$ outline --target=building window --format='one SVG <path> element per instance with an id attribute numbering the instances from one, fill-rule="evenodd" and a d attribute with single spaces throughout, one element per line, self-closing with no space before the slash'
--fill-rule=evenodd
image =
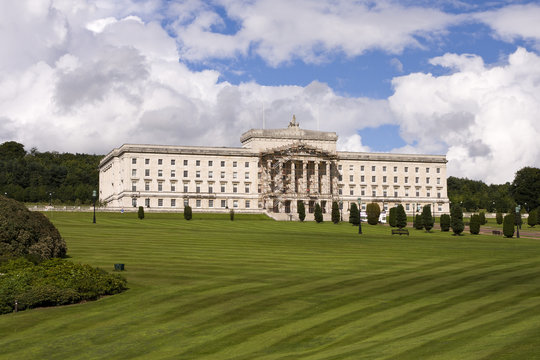
<path id="1" fill-rule="evenodd" d="M 361 210 L 364 211 L 366 210 L 366 204 L 362 204 Z"/>
<path id="2" fill-rule="evenodd" d="M 209 208 L 213 208 L 214 206 L 214 200 L 210 199 L 208 204 L 209 206 Z"/>
<path id="3" fill-rule="evenodd" d="M 385 189 L 383 192 L 383 197 L 387 197 L 387 192 Z"/>
<path id="4" fill-rule="evenodd" d="M 225 178 L 225 173 L 223 170 L 220 175 L 220 178 L 223 179 Z"/>
<path id="5" fill-rule="evenodd" d="M 210 185 L 208 187 L 208 193 L 213 193 L 213 187 L 214 186 Z"/>
<path id="6" fill-rule="evenodd" d="M 386 183 L 387 181 L 387 177 L 385 176 L 383 176 L 383 183 Z"/>
<path id="7" fill-rule="evenodd" d="M 171 185 L 171 192 L 175 192 L 176 190 L 176 186 L 173 182 Z"/>
<path id="8" fill-rule="evenodd" d="M 426 196 L 429 197 L 430 197 L 430 191 L 429 193 L 428 191 Z"/>
<path id="9" fill-rule="evenodd" d="M 351 196 L 354 195 L 354 188 L 350 188 L 350 194 Z"/>
<path id="10" fill-rule="evenodd" d="M 238 208 L 238 200 L 234 200 L 233 203 L 233 208 Z"/>
<path id="11" fill-rule="evenodd" d="M 148 177 L 150 176 L 150 169 L 145 169 L 145 176 Z"/>
<path id="12" fill-rule="evenodd" d="M 440 184 L 440 178 L 437 178 L 437 184 Z"/>
<path id="13" fill-rule="evenodd" d="M 135 198 L 132 198 L 132 205 L 133 207 L 137 207 L 137 198 L 133 197 Z"/>
<path id="14" fill-rule="evenodd" d="M 150 206 L 150 200 L 151 199 L 147 198 L 145 200 L 145 205 L 148 209 Z"/>
<path id="15" fill-rule="evenodd" d="M 145 182 L 145 191 L 149 191 L 150 189 L 150 182 Z"/>
<path id="16" fill-rule="evenodd" d="M 365 176 L 363 175 L 361 175 L 361 182 L 365 182 Z"/>
<path id="17" fill-rule="evenodd" d="M 440 168 L 436 168 L 436 173 L 440 174 L 438 173 L 440 173 Z"/>
<path id="18" fill-rule="evenodd" d="M 176 165 L 175 164 L 175 159 L 171 159 L 170 161 L 172 166 Z"/>
<path id="19" fill-rule="evenodd" d="M 245 162 L 245 167 L 248 168 L 249 166 L 249 162 Z"/>
<path id="20" fill-rule="evenodd" d="M 164 170 L 160 169 L 158 171 L 158 177 L 162 177 L 163 175 L 163 171 Z"/>
<path id="21" fill-rule="evenodd" d="M 221 184 L 221 192 L 224 193 L 225 191 L 225 184 Z"/>
<path id="22" fill-rule="evenodd" d="M 136 190 L 137 186 L 137 183 L 133 182 L 132 185 L 132 191 L 134 192 L 138 190 Z"/>
<path id="23" fill-rule="evenodd" d="M 406 210 L 409 211 L 410 209 L 410 204 L 406 204 Z"/>
<path id="24" fill-rule="evenodd" d="M 349 177 L 349 181 L 352 182 L 354 182 L 354 175 L 350 175 Z"/>
<path id="25" fill-rule="evenodd" d="M 372 176 L 372 182 L 375 183 L 376 181 L 376 176 Z"/>
<path id="26" fill-rule="evenodd" d="M 408 177 L 405 177 L 404 179 L 404 183 L 408 183 Z"/>
<path id="27" fill-rule="evenodd" d="M 188 165 L 188 160 L 186 159 L 183 160 L 183 165 L 186 166 Z"/>
<path id="28" fill-rule="evenodd" d="M 137 159 L 136 158 L 132 158 L 132 164 L 136 164 L 137 163 Z"/>
<path id="29" fill-rule="evenodd" d="M 365 196 L 365 189 L 361 189 L 361 196 Z"/>
<path id="30" fill-rule="evenodd" d="M 238 188 L 237 184 L 233 184 L 233 193 L 237 193 L 238 192 Z"/>
<path id="31" fill-rule="evenodd" d="M 342 169 L 342 165 L 338 165 L 338 170 L 341 171 Z"/>
<path id="32" fill-rule="evenodd" d="M 131 173 L 132 177 L 135 177 L 137 173 L 137 170 L 136 169 L 132 169 L 132 175 Z"/>
<path id="33" fill-rule="evenodd" d="M 398 181 L 398 177 L 396 176 L 394 176 L 394 183 L 397 183 Z"/>
<path id="34" fill-rule="evenodd" d="M 398 191 L 394 191 L 394 197 L 398 197 Z"/>
<path id="35" fill-rule="evenodd" d="M 188 170 L 184 170 L 183 173 L 183 177 L 188 177 Z"/>
<path id="36" fill-rule="evenodd" d="M 343 194 L 343 192 L 342 188 L 339 188 L 338 190 L 338 194 L 341 195 Z"/>
<path id="37" fill-rule="evenodd" d="M 441 194 L 439 191 L 437 194 L 437 198 L 441 198 Z"/>
<path id="38" fill-rule="evenodd" d="M 376 166 L 372 166 L 372 171 L 376 171 Z"/>
<path id="39" fill-rule="evenodd" d="M 162 182 L 158 182 L 158 191 L 162 191 L 163 190 L 163 186 Z"/>
<path id="40" fill-rule="evenodd" d="M 419 177 L 415 177 L 415 183 L 418 184 L 419 182 Z"/>
<path id="41" fill-rule="evenodd" d="M 372 196 L 375 197 L 376 197 L 376 190 L 372 190 Z"/>
<path id="42" fill-rule="evenodd" d="M 226 208 L 226 200 L 221 200 L 221 206 L 222 208 Z"/>
<path id="43" fill-rule="evenodd" d="M 416 197 L 419 197 L 420 196 L 420 192 L 418 191 L 416 191 Z"/>
<path id="44" fill-rule="evenodd" d="M 258 192 L 259 194 L 262 193 L 262 189 L 261 185 L 258 185 Z"/>
<path id="45" fill-rule="evenodd" d="M 341 173 L 340 175 L 339 173 L 338 177 L 338 181 L 340 181 L 341 182 L 343 178 Z"/>
<path id="46" fill-rule="evenodd" d="M 429 184 L 430 183 L 430 179 L 428 176 L 426 179 L 426 184 Z"/>
<path id="47" fill-rule="evenodd" d="M 438 211 L 441 212 L 442 212 L 442 206 L 440 205 L 438 205 Z"/>
<path id="48" fill-rule="evenodd" d="M 233 161 L 233 167 L 237 167 L 237 161 Z"/>
<path id="49" fill-rule="evenodd" d="M 419 171 L 419 167 L 415 167 L 415 172 L 418 173 Z"/>
<path id="50" fill-rule="evenodd" d="M 220 164 L 221 167 L 225 167 L 225 161 L 221 161 Z"/>
<path id="51" fill-rule="evenodd" d="M 196 171 L 196 178 L 200 178 L 201 177 L 201 173 L 198 169 L 198 171 Z"/>
<path id="52" fill-rule="evenodd" d="M 408 172 L 408 167 L 404 167 L 404 172 Z"/>
<path id="53" fill-rule="evenodd" d="M 409 194 L 407 190 L 405 193 L 405 197 L 409 197 Z"/>
<path id="54" fill-rule="evenodd" d="M 200 189 L 201 189 L 199 184 L 198 186 L 197 184 L 196 189 L 196 193 L 200 193 Z"/>
<path id="55" fill-rule="evenodd" d="M 200 162 L 201 164 L 200 160 L 196 160 L 196 166 L 200 166 Z"/>
<path id="56" fill-rule="evenodd" d="M 199 208 L 201 207 L 201 201 L 202 200 L 198 199 L 196 201 L 196 207 Z"/>
<path id="57" fill-rule="evenodd" d="M 397 166 L 394 166 L 393 169 L 394 172 L 397 172 Z"/>
<path id="58" fill-rule="evenodd" d="M 213 177 L 213 171 L 209 171 L 208 174 L 208 178 L 212 179 Z"/>
<path id="59" fill-rule="evenodd" d="M 145 159 L 145 163 L 147 166 L 150 162 L 150 159 L 148 158 Z"/>
<path id="60" fill-rule="evenodd" d="M 184 208 L 188 206 L 189 206 L 189 199 L 184 199 Z"/>
<path id="61" fill-rule="evenodd" d="M 171 207 L 176 207 L 176 199 L 171 199 Z"/>
<path id="62" fill-rule="evenodd" d="M 158 159 L 158 165 L 162 165 L 163 161 L 163 159 Z"/>
<path id="63" fill-rule="evenodd" d="M 250 187 L 247 183 L 245 186 L 245 193 L 249 193 L 250 191 Z"/>
<path id="64" fill-rule="evenodd" d="M 175 170 L 171 170 L 170 177 L 174 178 L 176 173 L 175 174 Z"/>
<path id="65" fill-rule="evenodd" d="M 238 173 L 237 172 L 233 172 L 233 179 L 237 179 L 238 177 Z"/>
<path id="66" fill-rule="evenodd" d="M 183 188 L 183 192 L 186 193 L 188 192 L 188 185 L 186 184 L 184 184 Z"/>
<path id="67" fill-rule="evenodd" d="M 250 200 L 246 200 L 245 203 L 245 208 L 250 208 Z"/>
<path id="68" fill-rule="evenodd" d="M 386 166 L 383 166 L 383 172 L 386 172 Z"/>
<path id="69" fill-rule="evenodd" d="M 245 172 L 245 179 L 249 179 L 249 172 Z"/>
<path id="70" fill-rule="evenodd" d="M 209 167 L 213 166 L 213 161 L 211 160 L 208 161 L 208 165 Z"/>
<path id="71" fill-rule="evenodd" d="M 158 199 L 158 207 L 162 207 L 163 205 L 163 199 Z"/>
<path id="72" fill-rule="evenodd" d="M 350 164 L 352 165 L 349 165 L 349 169 L 350 171 L 354 171 L 354 165 Z"/>
<path id="73" fill-rule="evenodd" d="M 428 168 L 430 167 L 426 168 L 426 173 L 429 173 L 430 172 L 430 168 Z"/>
<path id="74" fill-rule="evenodd" d="M 360 170 L 363 171 L 364 171 L 364 165 L 361 165 Z"/>

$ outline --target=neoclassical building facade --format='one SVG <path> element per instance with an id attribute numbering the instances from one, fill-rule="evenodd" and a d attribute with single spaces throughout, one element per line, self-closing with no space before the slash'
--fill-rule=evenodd
<path id="1" fill-rule="evenodd" d="M 303 201 L 307 212 L 312 213 L 316 203 L 320 204 L 324 212 L 330 212 L 333 201 L 337 201 L 344 214 L 348 213 L 351 203 L 360 201 L 363 210 L 367 203 L 376 202 L 384 210 L 401 203 L 408 214 L 413 214 L 425 205 L 430 205 L 434 214 L 449 213 L 446 180 L 446 157 L 441 155 L 412 155 L 337 151 L 336 144 L 338 137 L 336 133 L 301 129 L 294 118 L 285 129 L 252 129 L 241 135 L 242 148 L 148 145 L 126 144 L 112 150 L 100 163 L 100 182 L 99 199 L 109 209 L 127 209 L 140 206 L 159 211 L 182 211 L 188 203 L 194 211 L 209 212 L 235 211 L 244 212 L 296 215 L 298 201 Z"/>

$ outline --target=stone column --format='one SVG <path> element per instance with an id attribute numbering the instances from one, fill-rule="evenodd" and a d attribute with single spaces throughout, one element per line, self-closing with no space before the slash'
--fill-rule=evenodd
<path id="1" fill-rule="evenodd" d="M 278 192 L 282 192 L 284 184 L 283 183 L 283 161 L 284 160 L 280 159 L 278 161 L 278 166 L 277 177 L 276 181 L 275 181 Z"/>
<path id="2" fill-rule="evenodd" d="M 302 162 L 302 179 L 303 177 L 302 184 L 302 193 L 306 193 L 307 191 L 308 185 L 307 168 L 308 162 L 304 160 Z"/>
<path id="3" fill-rule="evenodd" d="M 271 160 L 267 160 L 267 165 L 266 169 L 267 173 L 267 180 L 265 185 L 266 191 L 264 192 L 269 193 L 271 192 L 272 174 L 272 162 Z"/>
<path id="4" fill-rule="evenodd" d="M 319 161 L 315 161 L 314 164 L 315 169 L 314 172 L 314 183 L 315 193 L 319 194 L 320 193 L 319 188 L 320 184 L 319 183 L 319 169 L 320 163 Z"/>
<path id="5" fill-rule="evenodd" d="M 330 194 L 332 193 L 331 188 L 331 181 L 330 166 L 330 162 L 328 161 L 326 161 L 326 174 L 324 194 Z"/>
<path id="6" fill-rule="evenodd" d="M 296 182 L 295 165 L 295 161 L 293 160 L 291 160 L 291 171 L 290 180 L 290 184 L 289 188 L 291 193 L 295 193 L 296 192 L 296 188 L 295 186 Z"/>

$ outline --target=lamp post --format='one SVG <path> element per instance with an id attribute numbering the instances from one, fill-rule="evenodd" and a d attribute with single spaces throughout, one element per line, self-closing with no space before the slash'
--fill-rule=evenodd
<path id="1" fill-rule="evenodd" d="M 92 196 L 93 200 L 93 208 L 94 206 L 93 213 L 93 221 L 94 225 L 96 223 L 96 219 L 95 208 L 97 194 L 96 190 L 93 190 Z"/>
<path id="2" fill-rule="evenodd" d="M 50 199 L 49 206 L 52 206 L 52 192 L 50 192 L 49 195 Z"/>
<path id="3" fill-rule="evenodd" d="M 359 232 L 357 233 L 362 234 L 362 227 L 361 222 L 362 224 L 361 213 L 361 199 L 359 196 L 357 200 L 358 200 L 359 212 L 358 210 L 359 216 L 358 214 L 359 218 Z"/>
<path id="4" fill-rule="evenodd" d="M 520 238 L 519 230 L 520 226 L 520 212 L 521 208 L 520 205 L 517 205 L 515 209 L 515 221 L 517 233 L 517 238 Z"/>

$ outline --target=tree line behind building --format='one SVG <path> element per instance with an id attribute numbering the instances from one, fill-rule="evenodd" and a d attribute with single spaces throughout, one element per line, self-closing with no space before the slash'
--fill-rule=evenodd
<path id="1" fill-rule="evenodd" d="M 88 204 L 92 203 L 92 190 L 98 190 L 99 176 L 98 164 L 104 155 L 77 154 L 52 152 L 39 152 L 35 147 L 26 152 L 24 145 L 10 140 L 0 145 L 0 193 L 4 194 L 19 201 L 40 203 Z M 483 181 L 452 177 L 447 178 L 448 196 L 452 204 L 460 204 L 466 211 L 476 211 L 484 209 L 490 212 L 512 212 L 516 204 L 521 205 L 525 211 L 531 210 L 540 206 L 540 168 L 525 167 L 517 172 L 513 183 L 487 185 Z"/>

